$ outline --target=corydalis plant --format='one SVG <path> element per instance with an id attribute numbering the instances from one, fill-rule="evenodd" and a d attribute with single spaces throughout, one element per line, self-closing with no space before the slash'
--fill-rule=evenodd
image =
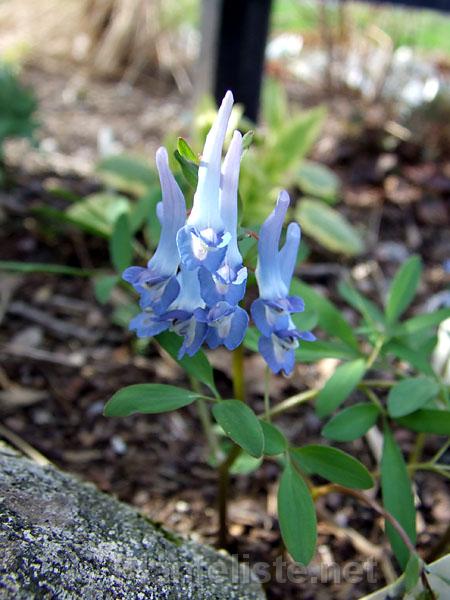
<path id="1" fill-rule="evenodd" d="M 242 137 L 238 130 L 234 132 L 228 151 L 222 165 L 222 152 L 233 103 L 232 92 L 227 92 L 214 123 L 207 137 L 198 170 L 198 184 L 194 195 L 192 211 L 186 220 L 186 209 L 183 195 L 168 165 L 167 151 L 163 148 L 158 149 L 156 160 L 162 191 L 162 201 L 156 209 L 161 223 L 161 235 L 157 249 L 146 268 L 133 266 L 126 269 L 122 277 L 139 292 L 142 312 L 131 321 L 130 327 L 140 337 L 150 337 L 167 330 L 173 331 L 184 339 L 177 357 L 193 356 L 205 342 L 211 349 L 222 345 L 232 351 L 242 343 L 249 321 L 248 314 L 239 304 L 246 294 L 247 270 L 243 263 L 237 240 L 238 181 L 242 147 Z M 259 255 L 256 274 L 261 297 L 252 304 L 252 315 L 261 335 L 259 349 L 272 371 L 291 373 L 294 366 L 294 353 L 300 339 L 313 340 L 312 334 L 298 331 L 291 318 L 291 313 L 304 311 L 304 302 L 299 298 L 288 295 L 300 241 L 300 227 L 295 223 L 289 224 L 285 245 L 278 250 L 283 223 L 289 204 L 287 192 L 282 192 L 274 210 L 262 226 L 258 247 Z"/>
<path id="2" fill-rule="evenodd" d="M 156 336 L 157 343 L 175 358 L 191 379 L 191 390 L 157 383 L 134 384 L 117 391 L 104 407 L 107 416 L 127 416 L 135 413 L 156 414 L 195 404 L 209 447 L 210 462 L 218 467 L 218 501 L 219 545 L 227 545 L 227 500 L 231 468 L 236 473 L 248 459 L 255 469 L 264 458 L 276 463 L 280 471 L 277 501 L 278 522 L 285 546 L 295 560 L 305 565 L 313 558 L 317 539 L 315 500 L 330 493 L 346 494 L 364 504 L 383 517 L 394 556 L 405 575 L 404 586 L 411 590 L 419 578 L 428 586 L 426 567 L 416 551 L 416 515 L 411 480 L 417 470 L 429 470 L 450 478 L 449 468 L 441 458 L 448 447 L 448 441 L 429 461 L 422 460 L 425 434 L 450 435 L 449 387 L 431 370 L 429 358 L 433 345 L 433 328 L 450 316 L 450 308 L 401 320 L 413 299 L 420 281 L 421 263 L 417 256 L 406 261 L 392 281 L 383 310 L 343 281 L 338 288 L 345 302 L 362 315 L 357 327 L 350 326 L 340 309 L 293 276 L 301 234 L 298 224 L 291 222 L 281 245 L 282 230 L 289 204 L 288 194 L 281 192 L 275 207 L 260 228 L 256 274 L 260 297 L 251 304 L 252 317 L 260 336 L 251 327 L 243 340 L 250 319 L 239 303 L 245 298 L 247 275 L 237 240 L 237 190 L 243 141 L 239 132 L 235 132 L 222 165 L 222 151 L 233 98 L 228 92 L 207 139 L 200 164 L 184 140 L 178 160 L 188 181 L 197 184 L 192 212 L 187 219 L 185 201 L 168 165 L 167 153 L 163 148 L 157 151 L 157 163 L 162 189 L 162 201 L 156 209 L 161 225 L 161 237 L 156 251 L 146 267 L 131 267 L 123 274 L 140 295 L 141 312 L 130 324 L 140 337 Z M 311 362 L 330 357 L 342 361 L 323 387 L 301 391 L 271 407 L 269 371 L 291 373 L 295 360 Z M 313 399 L 318 418 L 329 418 L 321 433 L 329 442 L 294 446 L 281 428 L 272 422 L 275 418 Z M 242 341 L 249 350 L 261 353 L 268 365 L 264 385 L 264 411 L 258 414 L 245 401 Z M 233 350 L 233 399 L 223 399 L 215 386 L 213 370 L 200 346 L 205 342 L 211 349 L 221 345 Z M 374 426 L 383 430 L 382 457 L 373 456 L 372 473 L 358 460 L 333 445 L 362 438 Z M 309 313 L 300 316 L 302 322 L 316 323 L 329 338 L 312 344 L 313 335 L 297 330 L 295 313 L 304 311 L 304 301 L 294 293 L 306 298 Z M 407 465 L 394 436 L 396 427 L 405 427 L 418 436 Z M 362 491 L 373 487 L 377 479 L 383 504 Z M 324 485 L 314 480 L 315 476 L 330 482 Z M 443 546 L 447 534 L 436 546 Z M 351 405 L 341 409 L 348 398 Z M 212 427 L 212 416 L 219 426 Z"/>

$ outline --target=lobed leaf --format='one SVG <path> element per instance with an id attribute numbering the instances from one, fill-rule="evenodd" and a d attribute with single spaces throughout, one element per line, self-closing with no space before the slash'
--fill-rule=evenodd
<path id="1" fill-rule="evenodd" d="M 116 271 L 120 274 L 131 264 L 133 254 L 132 239 L 129 221 L 127 214 L 122 213 L 115 222 L 111 236 L 109 241 L 109 245 L 111 261 Z"/>
<path id="2" fill-rule="evenodd" d="M 333 303 L 317 292 L 310 286 L 301 281 L 294 277 L 291 284 L 290 294 L 299 296 L 303 298 L 307 307 L 311 304 L 319 315 L 318 325 L 330 335 L 338 337 L 349 346 L 355 350 L 358 350 L 358 343 L 352 328 L 342 315 L 341 311 L 338 310 Z"/>
<path id="3" fill-rule="evenodd" d="M 262 456 L 264 451 L 264 436 L 261 424 L 254 412 L 245 404 L 241 401 L 232 399 L 220 401 L 214 405 L 212 411 L 215 418 L 218 423 L 229 437 L 237 444 L 252 456 L 258 458 Z"/>
<path id="4" fill-rule="evenodd" d="M 181 347 L 182 343 L 181 337 L 172 332 L 163 332 L 154 338 L 161 346 L 181 367 L 187 374 L 195 378 L 208 387 L 215 395 L 217 391 L 214 380 L 213 370 L 205 353 L 201 349 L 192 357 L 186 355 L 179 360 L 178 353 Z"/>
<path id="5" fill-rule="evenodd" d="M 332 418 L 328 422 L 322 430 L 322 435 L 327 438 L 337 441 L 344 442 L 352 441 L 363 435 L 377 422 L 380 412 L 379 408 L 374 403 L 358 403 L 341 411 Z"/>
<path id="6" fill-rule="evenodd" d="M 394 277 L 390 287 L 387 299 L 385 311 L 386 317 L 389 324 L 395 323 L 401 315 L 408 307 L 411 303 L 416 293 L 422 271 L 422 264 L 421 259 L 417 256 L 412 256 L 403 264 Z"/>
<path id="7" fill-rule="evenodd" d="M 297 462 L 301 469 L 305 471 L 309 474 L 316 474 L 330 481 L 350 488 L 359 489 L 367 489 L 373 487 L 374 483 L 372 477 L 364 465 L 348 454 L 338 449 L 321 445 L 309 445 L 299 448 L 295 448 L 290 451 L 292 458 Z"/>
<path id="8" fill-rule="evenodd" d="M 104 410 L 105 416 L 125 417 L 136 413 L 149 414 L 156 414 L 171 411 L 188 405 L 200 397 L 198 394 L 189 390 L 170 385 L 158 384 L 136 384 L 126 387 L 116 392 L 106 404 Z"/>
<path id="9" fill-rule="evenodd" d="M 308 487 L 293 465 L 287 463 L 282 474 L 278 490 L 278 515 L 281 533 L 284 542 L 288 551 L 297 562 L 306 565 L 310 562 L 314 554 L 317 538 L 317 522 L 314 504 Z"/>
<path id="10" fill-rule="evenodd" d="M 296 177 L 296 182 L 304 194 L 314 196 L 333 204 L 337 202 L 340 184 L 339 178 L 333 172 L 333 171 L 324 165 L 310 160 L 304 160 L 300 165 Z"/>
<path id="11" fill-rule="evenodd" d="M 316 401 L 316 408 L 317 414 L 321 417 L 327 416 L 331 413 L 343 402 L 344 402 L 360 382 L 366 370 L 366 364 L 364 359 L 360 358 L 340 365 L 326 383 L 318 395 Z"/>
<path id="12" fill-rule="evenodd" d="M 384 432 L 384 440 L 381 464 L 381 485 L 384 507 L 402 526 L 414 545 L 416 538 L 415 520 L 416 520 L 414 501 L 411 484 L 405 462 L 401 451 L 396 442 L 390 429 L 386 426 Z M 402 568 L 406 567 L 410 553 L 408 549 L 397 532 L 390 523 L 386 521 L 386 531 L 394 553 Z"/>
<path id="13" fill-rule="evenodd" d="M 263 431 L 264 437 L 264 454 L 267 456 L 273 456 L 278 455 L 284 452 L 287 448 L 288 443 L 284 435 L 277 427 L 266 421 L 261 420 L 260 423 Z"/>
<path id="14" fill-rule="evenodd" d="M 347 256 L 355 256 L 361 254 L 364 250 L 364 243 L 358 231 L 337 211 L 329 206 L 318 200 L 309 198 L 305 198 L 300 201 L 295 213 L 297 219 L 305 232 L 314 239 L 330 251 L 337 252 Z"/>
<path id="15" fill-rule="evenodd" d="M 419 377 L 404 379 L 393 386 L 390 390 L 388 395 L 387 404 L 389 414 L 393 417 L 401 417 L 416 411 L 438 395 L 440 389 L 437 381 L 429 377 L 421 376 Z"/>
<path id="16" fill-rule="evenodd" d="M 446 410 L 430 409 L 421 409 L 402 417 L 396 417 L 395 419 L 398 424 L 419 433 L 430 433 L 438 435 L 443 435 L 450 436 L 450 412 Z"/>

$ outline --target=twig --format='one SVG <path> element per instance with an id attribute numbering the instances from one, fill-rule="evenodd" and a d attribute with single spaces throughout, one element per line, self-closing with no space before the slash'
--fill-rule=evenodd
<path id="1" fill-rule="evenodd" d="M 40 361 L 67 367 L 78 368 L 82 367 L 86 361 L 86 357 L 84 353 L 78 352 L 70 354 L 54 353 L 39 349 L 29 347 L 17 344 L 1 345 L 0 348 L 0 354 L 5 354 L 22 358 L 27 358 L 33 360 Z"/>
<path id="2" fill-rule="evenodd" d="M 52 464 L 47 458 L 17 434 L 4 426 L 5 425 L 0 424 L 0 436 L 2 437 L 35 462 L 41 466 L 47 466 Z"/>
<path id="3" fill-rule="evenodd" d="M 38 324 L 51 331 L 57 338 L 65 340 L 72 337 L 86 342 L 93 343 L 99 339 L 100 333 L 91 331 L 84 327 L 53 317 L 45 312 L 29 305 L 21 301 L 15 301 L 7 309 L 9 313 L 23 317 Z"/>

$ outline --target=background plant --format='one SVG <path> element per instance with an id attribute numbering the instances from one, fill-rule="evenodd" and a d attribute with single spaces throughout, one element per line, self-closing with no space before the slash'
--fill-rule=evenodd
<path id="1" fill-rule="evenodd" d="M 3 145 L 5 141 L 10 138 L 19 137 L 32 138 L 34 132 L 37 126 L 37 122 L 35 119 L 35 113 L 37 109 L 37 102 L 32 91 L 22 85 L 19 80 L 18 75 L 12 67 L 6 64 L 0 64 L 0 183 L 2 182 L 4 165 L 4 154 Z"/>

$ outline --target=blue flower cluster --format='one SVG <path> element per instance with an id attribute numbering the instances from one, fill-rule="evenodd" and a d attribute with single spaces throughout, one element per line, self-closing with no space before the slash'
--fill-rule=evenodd
<path id="1" fill-rule="evenodd" d="M 222 152 L 227 128 L 233 105 L 233 95 L 227 92 L 218 113 L 217 118 L 207 137 L 198 171 L 198 183 L 191 212 L 186 220 L 185 199 L 169 167 L 167 151 L 162 147 L 157 151 L 156 160 L 162 191 L 162 200 L 157 207 L 157 215 L 161 225 L 161 234 L 157 249 L 145 268 L 132 266 L 124 271 L 123 277 L 140 295 L 141 312 L 130 322 L 130 328 L 140 337 L 150 337 L 167 330 L 174 331 L 184 339 L 178 356 L 194 355 L 204 342 L 212 349 L 222 345 L 231 351 L 241 344 L 249 322 L 248 314 L 239 304 L 245 294 L 247 274 L 237 242 L 237 205 L 239 170 L 242 151 L 242 135 L 235 131 L 223 163 Z M 312 334 L 297 331 L 290 314 L 304 310 L 303 300 L 288 295 L 300 240 L 300 228 L 295 222 L 289 225 L 284 246 L 278 250 L 283 221 L 289 204 L 289 196 L 284 192 L 280 195 L 275 209 L 262 226 L 258 245 L 259 255 L 256 275 L 261 297 L 251 305 L 251 314 L 261 334 L 259 349 L 272 371 L 290 373 L 294 365 L 294 352 L 300 339 L 313 340 Z"/>

